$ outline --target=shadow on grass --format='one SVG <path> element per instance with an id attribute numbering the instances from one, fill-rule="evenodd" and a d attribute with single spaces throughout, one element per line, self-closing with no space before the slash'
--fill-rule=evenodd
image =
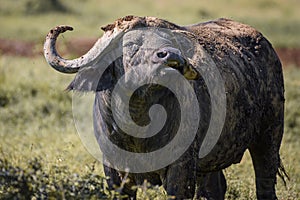
<path id="1" fill-rule="evenodd" d="M 105 183 L 105 178 L 93 173 L 93 167 L 91 167 L 89 172 L 80 177 L 78 174 L 71 174 L 67 166 L 51 166 L 49 174 L 44 171 L 41 158 L 35 158 L 28 161 L 28 165 L 26 169 L 18 166 L 14 166 L 6 159 L 0 158 L 0 199 L 31 199 L 35 197 L 37 199 L 47 199 L 51 198 L 60 199 L 115 199 L 113 198 L 122 199 L 126 197 L 121 195 L 117 192 L 108 190 Z"/>

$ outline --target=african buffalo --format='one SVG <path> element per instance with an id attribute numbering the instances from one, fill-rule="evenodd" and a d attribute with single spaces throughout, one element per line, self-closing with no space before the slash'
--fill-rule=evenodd
<path id="1" fill-rule="evenodd" d="M 226 191 L 226 179 L 221 171 L 232 164 L 239 163 L 246 149 L 250 151 L 255 171 L 257 199 L 276 199 L 275 186 L 277 173 L 282 177 L 286 175 L 279 156 L 279 151 L 283 133 L 284 105 L 284 87 L 281 63 L 272 46 L 262 34 L 250 26 L 227 19 L 222 19 L 186 26 L 179 26 L 164 20 L 153 17 L 126 16 L 102 28 L 106 32 L 85 55 L 73 60 L 64 59 L 58 55 L 55 46 L 58 35 L 73 28 L 66 26 L 59 26 L 51 30 L 47 36 L 44 47 L 44 54 L 48 63 L 57 70 L 64 73 L 78 73 L 67 89 L 74 90 L 95 92 L 94 115 L 94 131 L 100 147 L 108 151 L 104 163 L 105 174 L 110 177 L 108 181 L 110 187 L 121 184 L 124 177 L 130 178 L 123 188 L 123 192 L 131 197 L 135 198 L 136 192 L 131 186 L 143 183 L 145 179 L 154 185 L 163 185 L 169 195 L 174 195 L 179 199 L 205 197 L 209 199 L 223 199 Z M 113 163 L 112 153 L 119 154 L 106 145 L 105 137 L 125 151 L 137 153 L 149 153 L 154 152 L 168 144 L 175 138 L 185 111 L 181 106 L 190 102 L 193 97 L 188 91 L 183 95 L 183 105 L 174 92 L 159 82 L 150 82 L 156 78 L 151 72 L 180 74 L 189 84 L 194 91 L 197 102 L 195 110 L 189 111 L 191 115 L 199 113 L 198 122 L 195 115 L 183 125 L 183 129 L 196 128 L 195 136 L 180 135 L 181 140 L 192 139 L 187 148 L 178 145 L 173 148 L 174 152 L 178 149 L 185 150 L 171 164 L 145 172 L 118 170 Z M 130 94 L 129 111 L 131 119 L 140 127 L 146 126 L 161 116 L 154 113 L 149 117 L 151 106 L 159 104 L 165 109 L 166 118 L 162 127 L 157 135 L 145 136 L 138 131 L 127 132 L 117 124 L 113 109 L 126 103 L 121 95 L 117 96 L 112 107 L 112 95 L 117 82 L 131 70 L 138 73 L 137 79 L 147 82 Z M 214 125 L 210 131 L 210 121 L 215 117 L 215 122 L 224 121 L 215 142 L 206 142 L 214 144 L 207 152 L 200 150 L 205 138 L 218 131 Z M 102 64 L 115 49 L 119 49 L 121 55 L 111 56 L 112 60 L 106 69 Z M 165 83 L 180 89 L 185 87 L 177 83 L 177 79 L 172 78 Z M 129 75 L 124 77 L 124 84 L 136 79 Z M 157 164 L 155 160 L 150 161 L 144 160 L 146 166 Z M 121 157 L 125 163 L 131 164 L 131 157 Z M 222 83 L 224 91 L 219 97 L 214 90 L 222 91 Z M 120 111 L 117 115 L 121 118 L 126 115 Z M 220 108 L 224 108 L 224 114 L 221 113 Z M 161 158 L 157 162 L 164 162 Z"/>

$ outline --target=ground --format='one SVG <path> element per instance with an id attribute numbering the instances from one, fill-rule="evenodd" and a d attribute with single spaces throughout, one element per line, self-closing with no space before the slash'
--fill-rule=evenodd
<path id="1" fill-rule="evenodd" d="M 109 192 L 105 186 L 101 164 L 94 159 L 86 150 L 79 139 L 73 119 L 72 108 L 72 93 L 64 90 L 75 75 L 63 75 L 50 68 L 42 55 L 43 43 L 46 35 L 49 30 L 57 25 L 64 24 L 72 25 L 75 29 L 72 33 L 65 33 L 59 39 L 58 43 L 59 51 L 69 59 L 85 53 L 101 34 L 100 27 L 126 15 L 153 16 L 165 19 L 181 25 L 197 23 L 223 17 L 229 18 L 249 24 L 261 31 L 270 41 L 275 48 L 283 64 L 285 83 L 285 127 L 283 140 L 280 153 L 284 165 L 290 177 L 286 186 L 278 178 L 277 190 L 278 198 L 284 200 L 300 200 L 300 77 L 300 19 L 299 15 L 300 5 L 299 0 L 254 0 L 250 1 L 230 0 L 226 1 L 210 0 L 197 1 L 193 0 L 140 1 L 120 0 L 107 1 L 91 0 L 86 1 L 78 0 L 71 1 L 63 0 L 57 0 L 64 9 L 57 11 L 55 5 L 49 6 L 49 0 L 2 0 L 0 10 L 0 168 L 0 199 L 32 199 L 36 198 L 63 199 L 83 199 L 112 198 L 118 195 L 118 189 Z M 250 157 L 247 151 L 240 164 L 231 166 L 224 171 L 229 185 L 226 195 L 227 200 L 242 199 L 255 199 L 255 187 L 254 174 Z M 145 183 L 139 187 L 139 199 L 166 199 L 166 195 L 162 189 L 157 187 L 151 187 Z"/>
<path id="2" fill-rule="evenodd" d="M 73 77 L 57 73 L 46 64 L 40 50 L 36 50 L 37 45 L 29 42 L 2 39 L 0 45 L 2 52 L 0 70 L 0 133 L 0 167 L 2 171 L 0 175 L 0 184 L 5 182 L 0 191 L 0 196 L 7 197 L 26 193 L 30 197 L 45 194 L 58 198 L 62 195 L 66 197 L 78 196 L 83 198 L 88 197 L 97 197 L 110 198 L 118 194 L 114 191 L 109 191 L 103 187 L 103 175 L 101 165 L 85 149 L 76 133 L 72 118 L 71 94 L 63 91 Z M 299 157 L 300 145 L 299 135 L 300 129 L 300 83 L 299 78 L 300 74 L 299 63 L 299 49 L 278 48 L 277 51 L 284 65 L 286 95 L 285 133 L 282 144 L 281 155 L 284 164 L 291 178 L 286 187 L 279 178 L 277 186 L 277 192 L 280 199 L 298 199 L 300 191 L 300 168 L 294 163 L 300 163 Z M 250 157 L 247 151 L 240 164 L 231 167 L 225 170 L 228 183 L 227 199 L 255 199 L 255 193 L 254 174 Z M 64 54 L 73 55 L 81 54 L 89 48 L 95 39 L 80 39 L 76 46 L 80 51 L 73 48 L 62 49 Z M 160 199 L 167 198 L 161 188 L 149 188 L 144 185 L 140 186 L 141 196 Z M 73 46 L 68 42 L 66 46 Z"/>
<path id="3" fill-rule="evenodd" d="M 41 45 L 33 42 L 29 42 L 20 40 L 12 40 L 0 38 L 0 52 L 4 55 L 32 57 L 40 56 L 43 52 L 42 53 L 42 48 L 36 48 Z M 65 43 L 64 48 L 62 55 L 68 54 L 71 55 L 78 56 L 82 55 L 88 51 L 93 45 L 96 42 L 97 38 L 72 38 Z M 292 47 L 293 48 L 283 47 L 276 47 L 276 51 L 283 65 L 283 66 L 287 67 L 292 65 L 296 66 L 300 66 L 300 48 Z"/>

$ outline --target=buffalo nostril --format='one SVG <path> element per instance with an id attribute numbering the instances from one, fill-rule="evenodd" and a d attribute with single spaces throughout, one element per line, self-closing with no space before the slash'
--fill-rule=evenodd
<path id="1" fill-rule="evenodd" d="M 158 58 L 163 58 L 167 56 L 167 52 L 163 51 L 162 52 L 158 52 L 157 55 Z"/>

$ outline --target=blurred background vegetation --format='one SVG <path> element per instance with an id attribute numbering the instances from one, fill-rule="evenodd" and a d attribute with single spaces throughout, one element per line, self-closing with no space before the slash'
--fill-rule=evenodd
<path id="1" fill-rule="evenodd" d="M 89 37 L 99 37 L 99 27 L 113 21 L 117 18 L 127 15 L 154 16 L 169 20 L 178 24 L 191 24 L 222 17 L 226 17 L 250 24 L 264 33 L 271 41 L 275 46 L 300 46 L 299 38 L 300 26 L 299 14 L 300 4 L 298 0 L 254 0 L 250 1 L 230 0 L 203 0 L 199 1 L 191 0 L 169 0 L 165 1 L 155 0 L 151 1 L 147 0 L 141 0 L 134 2 L 127 0 L 116 0 L 112 1 L 98 0 L 75 0 L 71 1 L 61 0 L 2 0 L 0 8 L 0 24 L 1 28 L 0 37 L 31 40 L 32 41 L 43 40 L 49 28 L 59 24 L 69 24 L 77 28 L 72 36 Z"/>
<path id="2" fill-rule="evenodd" d="M 250 1 L 230 0 L 172 0 L 161 1 L 157 0 L 141 0 L 137 1 L 123 0 L 75 0 L 71 1 L 63 0 L 1 0 L 0 7 L 0 184 L 0 199 L 22 198 L 27 199 L 34 197 L 41 198 L 112 198 L 118 196 L 118 191 L 109 191 L 105 188 L 101 164 L 94 159 L 84 148 L 77 135 L 72 116 L 72 94 L 63 91 L 75 75 L 65 75 L 57 73 L 47 65 L 42 55 L 42 48 L 45 36 L 52 27 L 62 24 L 68 24 L 75 28 L 75 32 L 63 34 L 59 39 L 59 49 L 62 54 L 69 58 L 75 57 L 87 50 L 97 38 L 101 36 L 100 27 L 126 15 L 154 16 L 166 19 L 177 24 L 187 25 L 222 17 L 233 19 L 249 24 L 261 31 L 271 42 L 276 48 L 283 63 L 286 92 L 285 132 L 281 150 L 282 160 L 291 178 L 286 187 L 278 179 L 277 190 L 279 199 L 300 199 L 300 67 L 300 4 L 299 0 L 254 0 Z M 249 155 L 247 152 L 241 163 L 225 170 L 228 183 L 227 199 L 255 199 L 255 187 L 254 174 Z M 151 187 L 146 184 L 140 187 L 140 199 L 164 199 L 167 195 L 159 188 Z"/>

